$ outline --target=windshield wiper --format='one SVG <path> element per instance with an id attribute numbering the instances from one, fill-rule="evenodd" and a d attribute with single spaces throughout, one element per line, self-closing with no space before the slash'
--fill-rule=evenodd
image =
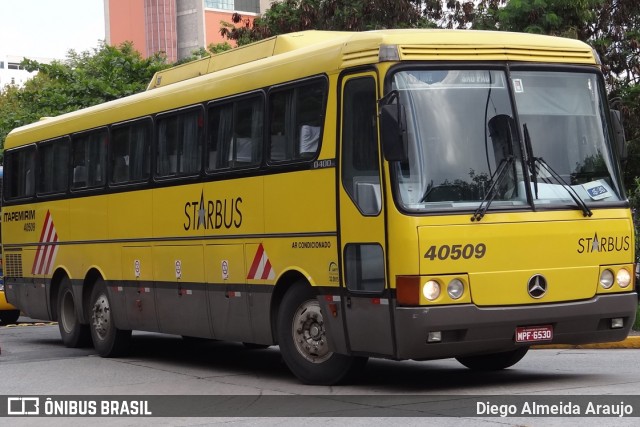
<path id="1" fill-rule="evenodd" d="M 471 217 L 471 221 L 479 221 L 484 217 L 492 202 L 495 198 L 497 193 L 496 189 L 507 174 L 508 168 L 514 161 L 514 156 L 508 156 L 502 160 L 498 168 L 491 177 L 490 179 L 492 183 L 488 191 L 478 207 Z"/>
<path id="2" fill-rule="evenodd" d="M 542 158 L 535 158 L 535 161 L 555 179 L 568 193 L 575 202 L 582 210 L 585 217 L 590 217 L 594 214 L 578 194 L 573 187 L 568 184 L 556 171 L 552 169 L 550 165 Z"/>
<path id="3" fill-rule="evenodd" d="M 527 153 L 527 162 L 531 172 L 531 178 L 534 184 L 535 198 L 538 199 L 537 168 L 540 167 L 544 170 L 560 184 L 567 192 L 582 211 L 584 217 L 590 217 L 594 214 L 578 194 L 573 187 L 568 184 L 543 158 L 533 156 L 532 145 L 528 129 L 526 124 L 523 124 L 525 146 Z"/>
<path id="4" fill-rule="evenodd" d="M 533 155 L 532 145 L 530 135 L 528 130 L 527 123 L 523 124 L 524 138 L 525 147 L 527 159 L 527 164 L 529 168 L 531 174 L 531 178 L 534 185 L 535 198 L 538 199 L 538 185 L 537 178 L 536 161 Z"/>

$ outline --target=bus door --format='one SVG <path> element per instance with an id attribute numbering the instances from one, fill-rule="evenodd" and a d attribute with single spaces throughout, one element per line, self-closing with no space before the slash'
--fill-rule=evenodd
<path id="1" fill-rule="evenodd" d="M 341 181 L 339 193 L 339 232 L 341 245 L 342 265 L 341 284 L 345 289 L 342 302 L 348 344 L 350 351 L 382 354 L 393 354 L 392 328 L 388 289 L 385 276 L 385 222 L 383 206 L 383 196 L 380 174 L 380 160 L 377 137 L 377 86 L 375 73 L 370 72 L 347 76 L 342 82 L 342 111 L 340 169 Z"/>

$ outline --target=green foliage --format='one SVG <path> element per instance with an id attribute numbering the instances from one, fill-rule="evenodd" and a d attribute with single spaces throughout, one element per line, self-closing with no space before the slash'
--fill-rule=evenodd
<path id="1" fill-rule="evenodd" d="M 636 259 L 640 254 L 640 237 L 639 233 L 640 213 L 640 177 L 636 177 L 635 180 L 634 185 L 631 186 L 628 193 L 628 197 L 633 213 L 634 211 L 635 232 L 636 236 L 635 243 L 635 247 Z"/>
<path id="2" fill-rule="evenodd" d="M 584 39 L 588 23 L 594 22 L 597 17 L 596 13 L 603 5 L 606 0 L 510 0 L 503 8 L 499 10 L 497 15 L 501 30 L 526 32 L 561 36 Z"/>
<path id="3" fill-rule="evenodd" d="M 228 39 L 236 41 L 238 46 L 280 34 L 313 29 L 318 30 L 347 31 L 359 31 L 389 28 L 406 28 L 436 26 L 422 16 L 420 10 L 421 1 L 401 0 L 283 0 L 274 3 L 261 17 L 257 17 L 251 26 L 250 21 L 236 13 L 232 19 L 233 23 L 224 23 L 220 33 Z"/>
<path id="4" fill-rule="evenodd" d="M 0 90 L 0 141 L 3 147 L 6 136 L 11 129 L 34 122 L 45 116 L 54 116 L 143 91 L 155 72 L 168 66 L 165 57 L 159 54 L 146 59 L 133 49 L 132 43 L 125 43 L 117 47 L 102 44 L 93 50 L 80 53 L 70 50 L 65 61 L 54 61 L 50 65 L 31 60 L 25 59 L 22 64 L 28 71 L 38 71 L 37 75 L 26 82 L 23 88 L 8 86 Z"/>

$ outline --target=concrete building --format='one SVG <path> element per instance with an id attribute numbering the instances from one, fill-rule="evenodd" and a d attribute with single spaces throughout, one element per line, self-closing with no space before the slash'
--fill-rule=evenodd
<path id="1" fill-rule="evenodd" d="M 213 43 L 220 43 L 225 41 L 220 34 L 221 21 L 231 22 L 232 15 L 236 12 L 251 20 L 268 8 L 273 0 L 105 0 L 105 26 L 106 42 L 111 45 L 117 45 L 126 41 L 131 41 L 136 49 L 144 56 L 150 56 L 157 52 L 165 52 L 171 62 L 187 57 L 195 50 Z"/>
<path id="2" fill-rule="evenodd" d="M 22 68 L 20 64 L 24 58 L 23 56 L 11 55 L 4 55 L 0 54 L 0 90 L 8 85 L 14 85 L 19 87 L 23 86 L 25 82 L 36 74 L 38 72 L 30 72 Z M 49 63 L 53 60 L 49 58 L 42 58 L 28 57 L 41 63 Z"/>

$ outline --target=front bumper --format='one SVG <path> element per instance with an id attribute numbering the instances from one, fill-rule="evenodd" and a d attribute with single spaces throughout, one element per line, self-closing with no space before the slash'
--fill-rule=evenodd
<path id="1" fill-rule="evenodd" d="M 539 344 L 578 344 L 620 341 L 626 338 L 635 318 L 638 301 L 637 293 L 633 293 L 600 295 L 588 300 L 564 303 L 517 306 L 479 307 L 471 304 L 455 306 L 423 307 L 396 307 L 395 312 L 395 321 L 397 352 L 396 358 L 423 360 L 508 351 L 527 344 L 515 343 L 515 329 L 520 326 L 553 325 L 553 340 L 541 342 Z M 441 342 L 427 343 L 428 332 L 441 331 Z M 611 329 L 611 318 L 624 318 L 624 327 L 617 329 Z"/>

